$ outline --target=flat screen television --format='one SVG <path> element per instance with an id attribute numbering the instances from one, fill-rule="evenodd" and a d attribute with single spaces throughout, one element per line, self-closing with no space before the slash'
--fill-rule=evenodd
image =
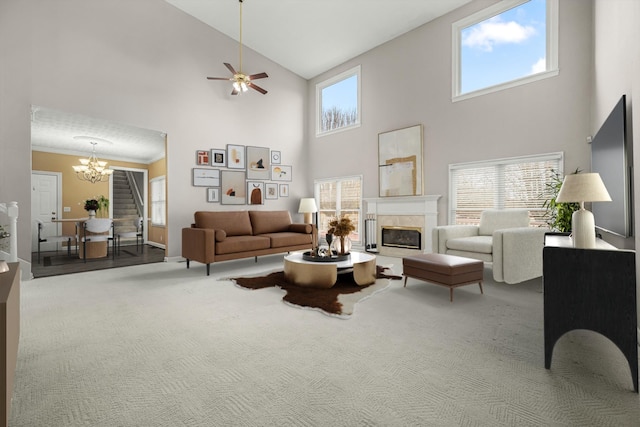
<path id="1" fill-rule="evenodd" d="M 633 208 L 632 197 L 632 161 L 631 152 L 627 144 L 626 111 L 626 98 L 623 94 L 591 142 L 591 171 L 599 173 L 611 197 L 612 202 L 595 202 L 590 206 L 595 218 L 596 228 L 619 236 L 628 237 L 632 235 Z"/>

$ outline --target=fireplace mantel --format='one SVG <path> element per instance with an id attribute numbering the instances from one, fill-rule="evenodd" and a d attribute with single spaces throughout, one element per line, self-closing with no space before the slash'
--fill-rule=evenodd
<path id="1" fill-rule="evenodd" d="M 390 197 L 378 198 L 366 198 L 362 199 L 366 202 L 366 214 L 377 218 L 381 216 L 391 216 L 395 217 L 414 216 L 418 216 L 424 219 L 424 227 L 422 247 L 425 254 L 431 252 L 432 244 L 432 229 L 437 226 L 438 212 L 438 201 L 441 195 L 426 195 L 424 196 Z M 382 224 L 377 220 L 377 241 L 381 242 L 380 233 L 381 226 L 390 224 Z"/>

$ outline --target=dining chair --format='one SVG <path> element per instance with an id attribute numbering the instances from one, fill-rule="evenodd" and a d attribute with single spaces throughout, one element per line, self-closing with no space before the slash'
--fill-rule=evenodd
<path id="1" fill-rule="evenodd" d="M 87 260 L 86 254 L 87 242 L 107 242 L 107 257 L 108 255 L 108 248 L 109 242 L 111 242 L 112 248 L 112 256 L 115 260 L 115 245 L 113 220 L 108 218 L 93 218 L 83 222 L 83 234 L 81 241 L 83 244 L 83 257 L 85 264 Z M 94 234 L 87 234 L 87 232 L 92 233 Z"/>
<path id="2" fill-rule="evenodd" d="M 57 243 L 62 242 L 67 242 L 67 254 L 70 258 L 71 254 L 71 240 L 77 241 L 74 236 L 68 235 L 46 235 L 47 230 L 52 223 L 45 223 L 42 221 L 37 219 L 36 221 L 38 226 L 38 253 L 37 260 L 38 264 L 40 263 L 41 253 L 41 243 L 47 242 L 52 243 L 56 243 L 56 253 L 58 250 Z M 77 245 L 76 250 L 77 252 Z"/>
<path id="3" fill-rule="evenodd" d="M 133 222 L 134 227 L 135 225 L 135 230 L 130 231 L 118 232 L 117 235 L 117 251 L 118 255 L 120 254 L 121 238 L 136 238 L 136 252 L 139 252 L 139 247 L 142 248 L 143 240 L 143 218 L 138 216 Z"/>

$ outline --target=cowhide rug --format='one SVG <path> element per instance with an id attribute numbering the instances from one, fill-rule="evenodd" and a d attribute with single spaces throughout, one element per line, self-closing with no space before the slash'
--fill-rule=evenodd
<path id="1" fill-rule="evenodd" d="M 256 277 L 239 277 L 229 279 L 242 288 L 254 290 L 270 287 L 277 287 L 286 291 L 283 301 L 287 304 L 299 307 L 317 310 L 328 315 L 343 318 L 348 318 L 353 314 L 355 304 L 386 288 L 390 285 L 390 280 L 399 280 L 403 277 L 385 274 L 389 269 L 385 267 L 377 266 L 377 281 L 369 286 L 358 286 L 355 282 L 351 273 L 339 274 L 336 284 L 331 288 L 325 289 L 302 287 L 286 282 L 283 271 L 274 272 L 264 276 Z"/>

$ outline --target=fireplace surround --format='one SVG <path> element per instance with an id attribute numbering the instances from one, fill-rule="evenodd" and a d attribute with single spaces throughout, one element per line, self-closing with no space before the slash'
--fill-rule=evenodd
<path id="1" fill-rule="evenodd" d="M 430 253 L 432 245 L 432 231 L 438 224 L 438 201 L 441 195 L 428 195 L 424 196 L 391 197 L 375 198 L 365 198 L 366 206 L 366 213 L 370 218 L 374 218 L 377 225 L 376 236 L 379 252 L 382 255 L 403 257 L 423 253 Z M 420 249 L 382 245 L 382 226 L 389 227 L 416 228 L 421 229 L 420 242 Z"/>

